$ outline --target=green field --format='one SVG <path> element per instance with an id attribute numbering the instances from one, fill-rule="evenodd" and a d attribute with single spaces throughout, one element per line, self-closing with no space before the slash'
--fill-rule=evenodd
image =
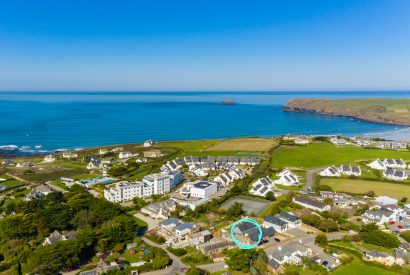
<path id="1" fill-rule="evenodd" d="M 159 146 L 164 147 L 174 148 L 181 149 L 185 151 L 199 151 L 207 149 L 209 147 L 221 142 L 221 140 L 194 140 L 192 141 L 182 141 L 168 142 L 164 142 L 158 143 Z"/>
<path id="2" fill-rule="evenodd" d="M 339 275 L 353 274 L 356 275 L 366 275 L 370 274 L 375 275 L 389 275 L 398 274 L 387 270 L 373 266 L 367 265 L 359 260 L 359 259 L 355 258 L 353 261 L 339 268 L 338 268 L 333 272 L 330 274 Z"/>
<path id="3" fill-rule="evenodd" d="M 278 144 L 275 140 L 266 138 L 239 138 L 235 139 L 230 139 L 224 140 L 206 149 L 208 151 L 228 150 L 243 151 L 259 151 L 263 152 L 268 151 L 276 145 Z"/>
<path id="4" fill-rule="evenodd" d="M 399 199 L 405 197 L 410 198 L 410 185 L 405 184 L 376 181 L 356 179 L 334 178 L 322 178 L 320 183 L 324 185 L 328 185 L 335 191 L 347 192 L 356 193 L 365 193 L 369 191 L 374 191 L 378 195 L 383 195 L 390 196 L 394 198 Z"/>
<path id="5" fill-rule="evenodd" d="M 272 157 L 272 167 L 276 168 L 287 167 L 310 168 L 336 164 L 347 164 L 352 162 L 373 160 L 379 158 L 401 158 L 404 160 L 410 160 L 410 152 L 388 150 L 372 149 L 368 149 L 350 146 L 345 146 L 337 147 L 330 143 L 325 142 L 321 143 L 313 143 L 306 146 L 281 146 L 274 151 Z"/>

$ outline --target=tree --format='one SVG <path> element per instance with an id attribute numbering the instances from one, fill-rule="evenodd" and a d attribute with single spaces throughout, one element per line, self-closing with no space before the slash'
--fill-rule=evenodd
<path id="1" fill-rule="evenodd" d="M 243 204 L 238 202 L 235 202 L 228 210 L 228 214 L 233 217 L 240 217 L 242 215 L 243 211 Z"/>
<path id="2" fill-rule="evenodd" d="M 184 274 L 189 275 L 202 275 L 209 274 L 208 272 L 204 271 L 193 266 Z"/>
<path id="3" fill-rule="evenodd" d="M 318 229 L 324 232 L 334 232 L 339 230 L 338 226 L 336 222 L 332 220 L 326 220 L 326 219 L 321 221 L 318 227 Z"/>
<path id="4" fill-rule="evenodd" d="M 323 201 L 324 204 L 332 206 L 334 205 L 334 202 L 332 198 L 325 198 Z"/>
<path id="5" fill-rule="evenodd" d="M 403 231 L 400 235 L 402 238 L 408 242 L 410 242 L 410 232 L 408 229 L 407 231 Z"/>
<path id="6" fill-rule="evenodd" d="M 240 271 L 245 273 L 249 273 L 251 260 L 254 258 L 258 257 L 259 255 L 264 254 L 264 250 L 250 250 L 236 249 L 232 249 L 230 250 L 229 250 L 224 253 L 227 257 L 225 261 L 227 265 L 228 265 L 230 269 Z"/>
<path id="7" fill-rule="evenodd" d="M 270 201 L 275 201 L 276 199 L 275 194 L 271 191 L 269 191 L 266 195 L 266 199 L 268 199 Z"/>
<path id="8" fill-rule="evenodd" d="M 400 246 L 400 242 L 396 235 L 394 235 L 381 231 L 376 224 L 370 224 L 366 225 L 363 225 L 360 230 L 359 234 L 364 243 L 372 244 L 384 247 L 393 248 Z"/>
<path id="9" fill-rule="evenodd" d="M 404 204 L 405 203 L 407 202 L 407 197 L 404 197 L 400 199 L 400 202 Z"/>
<path id="10" fill-rule="evenodd" d="M 131 201 L 133 201 L 135 209 L 138 210 L 139 210 L 143 207 L 147 205 L 147 202 L 142 198 L 136 197 Z"/>
<path id="11" fill-rule="evenodd" d="M 307 215 L 303 215 L 300 217 L 303 222 L 304 223 L 317 228 L 321 222 L 322 219 L 318 216 L 313 214 L 305 214 Z"/>
<path id="12" fill-rule="evenodd" d="M 315 238 L 315 244 L 316 244 L 323 247 L 327 245 L 328 240 L 326 234 L 318 234 Z"/>

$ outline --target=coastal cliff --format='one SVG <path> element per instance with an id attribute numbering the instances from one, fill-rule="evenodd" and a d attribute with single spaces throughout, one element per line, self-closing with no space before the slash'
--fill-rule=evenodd
<path id="1" fill-rule="evenodd" d="M 292 99 L 284 106 L 283 110 L 294 112 L 305 112 L 318 114 L 322 115 L 339 116 L 349 117 L 364 121 L 372 122 L 395 125 L 410 126 L 410 99 L 406 98 L 400 99 L 372 98 L 352 99 L 339 99 L 333 100 L 329 99 L 309 98 L 303 99 Z"/>

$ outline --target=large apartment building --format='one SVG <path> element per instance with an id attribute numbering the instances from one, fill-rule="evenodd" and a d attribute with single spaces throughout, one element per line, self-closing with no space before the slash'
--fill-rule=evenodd
<path id="1" fill-rule="evenodd" d="M 178 171 L 169 171 L 171 172 L 166 172 L 148 175 L 143 178 L 142 182 L 121 182 L 116 185 L 108 190 L 104 190 L 104 197 L 108 200 L 112 202 L 120 202 L 130 200 L 136 197 L 148 197 L 155 194 L 164 194 L 169 192 L 177 185 L 182 181 L 182 173 Z"/>

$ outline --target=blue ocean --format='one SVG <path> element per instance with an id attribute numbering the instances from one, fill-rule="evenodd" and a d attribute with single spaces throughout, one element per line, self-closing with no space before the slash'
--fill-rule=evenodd
<path id="1" fill-rule="evenodd" d="M 16 145 L 23 151 L 30 152 L 46 150 L 71 149 L 113 144 L 134 143 L 150 139 L 158 141 L 220 138 L 254 136 L 272 136 L 286 134 L 305 134 L 309 135 L 330 134 L 354 135 L 358 134 L 386 132 L 401 129 L 401 127 L 359 121 L 349 118 L 321 116 L 312 114 L 283 112 L 282 107 L 289 99 L 311 97 L 332 98 L 385 97 L 410 97 L 410 92 L 272 92 L 54 92 L 1 92 L 0 97 L 0 145 Z M 223 105 L 222 100 L 232 100 L 236 103 L 232 105 Z"/>

